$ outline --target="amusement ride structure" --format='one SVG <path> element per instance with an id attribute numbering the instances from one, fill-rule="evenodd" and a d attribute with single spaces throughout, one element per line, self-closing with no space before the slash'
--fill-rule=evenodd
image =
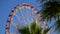
<path id="1" fill-rule="evenodd" d="M 7 23 L 6 23 L 6 31 L 5 31 L 5 34 L 12 34 L 10 33 L 11 24 L 13 24 L 14 25 L 14 27 L 17 30 L 17 28 L 16 25 L 18 24 L 18 25 L 23 25 L 24 22 L 27 22 L 28 23 L 28 22 L 33 22 L 34 19 L 36 19 L 37 20 L 37 23 L 40 23 L 41 24 L 42 21 L 41 21 L 41 17 L 40 16 L 41 16 L 41 13 L 34 6 L 30 5 L 31 4 L 23 3 L 23 4 L 18 5 L 12 9 L 11 12 L 9 13 L 8 19 L 7 19 Z M 44 22 L 45 25 L 44 25 L 45 27 L 48 26 L 47 23 L 45 21 Z M 18 34 L 18 33 L 15 33 L 15 34 Z M 25 10 L 23 11 L 23 9 Z M 19 26 L 21 28 L 21 26 Z M 24 8 L 25 8 L 25 9 Z M 32 10 L 32 11 L 31 11 Z M 23 27 L 23 26 L 22 26 Z"/>

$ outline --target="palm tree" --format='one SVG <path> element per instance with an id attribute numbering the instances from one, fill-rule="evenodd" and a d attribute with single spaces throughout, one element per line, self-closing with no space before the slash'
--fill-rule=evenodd
<path id="1" fill-rule="evenodd" d="M 18 32 L 22 34 L 30 34 L 29 29 L 27 26 L 23 26 L 25 27 L 21 29 L 18 29 Z"/>
<path id="2" fill-rule="evenodd" d="M 35 20 L 34 22 L 30 24 L 30 30 L 28 26 L 24 26 L 24 28 L 20 29 L 17 30 L 22 34 L 46 34 L 47 34 L 47 33 L 49 30 L 49 28 L 44 30 L 43 33 L 41 33 L 42 29 L 41 26 L 39 26 L 36 22 Z"/>
<path id="3" fill-rule="evenodd" d="M 49 0 L 50 1 L 46 2 L 46 4 L 43 9 L 45 10 L 41 11 L 42 15 L 42 20 L 46 20 L 46 18 L 48 22 L 49 21 L 55 20 L 56 23 L 53 25 L 56 26 L 56 29 L 60 28 L 60 1 L 58 0 L 56 0 L 52 2 Z M 39 0 L 39 1 L 40 1 L 41 0 Z M 53 27 L 53 26 L 52 25 L 52 27 Z"/>
<path id="4" fill-rule="evenodd" d="M 41 30 L 42 30 L 41 26 L 39 26 L 36 22 L 35 20 L 34 22 L 30 24 L 30 26 L 31 34 L 41 34 Z"/>

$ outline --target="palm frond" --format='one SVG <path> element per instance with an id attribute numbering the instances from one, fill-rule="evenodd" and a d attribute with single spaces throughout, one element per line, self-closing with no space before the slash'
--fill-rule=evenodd
<path id="1" fill-rule="evenodd" d="M 41 27 L 36 24 L 36 21 L 33 22 L 33 24 L 32 22 L 30 26 L 31 30 L 31 34 L 41 34 L 41 29 L 42 31 Z"/>
<path id="2" fill-rule="evenodd" d="M 22 34 L 43 34 L 41 33 L 42 31 L 41 25 L 40 27 L 36 22 L 35 20 L 34 22 L 30 24 L 30 30 L 29 27 L 25 26 L 24 28 L 20 29 L 17 30 Z M 46 34 L 48 34 L 46 33 L 50 30 L 48 29 L 46 29 L 46 31 L 45 29 L 43 33 Z"/>
<path id="3" fill-rule="evenodd" d="M 57 19 L 55 26 L 56 24 L 56 31 L 59 27 L 60 29 L 60 19 L 58 21 Z"/>
<path id="4" fill-rule="evenodd" d="M 56 19 L 58 15 L 59 17 L 60 15 L 60 1 L 59 3 L 55 1 L 54 2 L 50 2 L 46 3 L 46 5 L 44 9 L 44 11 L 42 11 L 42 15 L 43 13 L 42 18 L 44 20 L 48 18 L 48 22 L 50 20 L 51 22 L 52 18 Z"/>
<path id="5" fill-rule="evenodd" d="M 24 28 L 20 29 L 18 29 L 18 32 L 22 34 L 30 34 L 29 29 L 26 25 Z"/>
<path id="6" fill-rule="evenodd" d="M 43 34 L 47 34 L 47 32 L 51 29 L 49 28 L 48 28 L 44 30 L 43 33 Z"/>

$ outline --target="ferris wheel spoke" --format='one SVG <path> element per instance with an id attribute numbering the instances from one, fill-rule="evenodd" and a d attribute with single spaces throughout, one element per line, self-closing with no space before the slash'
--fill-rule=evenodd
<path id="1" fill-rule="evenodd" d="M 12 18 L 13 20 L 12 20 L 12 25 L 16 30 L 22 26 L 24 26 L 27 23 L 27 25 L 35 20 L 37 20 L 36 23 L 41 22 L 41 21 L 39 21 L 41 15 L 39 12 L 36 8 L 34 8 L 34 6 L 25 3 L 24 4 L 19 5 L 14 8 L 13 13 L 12 12 L 10 13 L 11 15 L 9 16 L 10 18 L 9 17 L 7 23 L 9 22 L 9 24 L 8 24 L 9 27 L 12 27 L 10 26 L 10 22 L 11 20 L 9 19 Z M 9 33 L 10 29 L 7 30 L 6 28 L 7 31 L 6 31 L 6 34 L 11 34 Z M 48 26 L 47 23 L 42 23 L 42 24 L 46 24 L 44 25 L 45 26 L 45 25 Z M 17 31 L 16 31 L 16 34 L 18 34 Z M 30 10 L 30 9 L 32 9 Z M 31 10 L 32 10 L 32 11 Z M 7 24 L 6 24 L 7 25 Z M 7 27 L 7 26 L 6 26 Z M 7 31 L 8 31 L 8 32 Z"/>

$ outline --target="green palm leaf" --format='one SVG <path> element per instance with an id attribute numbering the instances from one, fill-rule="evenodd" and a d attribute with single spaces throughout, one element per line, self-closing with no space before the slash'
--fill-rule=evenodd
<path id="1" fill-rule="evenodd" d="M 30 30 L 29 27 L 25 26 L 23 27 L 25 28 L 19 29 L 17 30 L 22 34 L 43 34 L 41 33 L 42 29 L 41 26 L 39 26 L 36 22 L 35 20 L 33 23 L 30 23 Z M 48 34 L 46 33 L 50 30 L 47 29 L 46 30 L 45 29 L 43 33 L 46 34 Z"/>
<path id="2" fill-rule="evenodd" d="M 17 30 L 22 34 L 30 34 L 29 29 L 26 25 L 24 28 Z"/>
<path id="3" fill-rule="evenodd" d="M 57 26 L 55 27 L 59 28 L 60 26 L 60 21 L 59 23 L 60 19 L 60 2 L 55 1 L 53 2 L 47 2 L 45 7 L 43 11 L 42 12 L 43 16 L 42 14 L 42 18 L 43 20 L 47 19 L 47 21 L 52 21 L 52 19 L 56 20 L 57 24 L 56 22 Z"/>
<path id="4" fill-rule="evenodd" d="M 42 18 L 43 20 L 47 19 L 49 22 L 53 17 L 55 19 L 60 16 L 60 1 L 59 3 L 55 1 L 54 2 L 50 2 L 46 3 L 46 5 L 44 9 L 44 11 L 42 11 L 42 15 L 43 13 Z"/>

